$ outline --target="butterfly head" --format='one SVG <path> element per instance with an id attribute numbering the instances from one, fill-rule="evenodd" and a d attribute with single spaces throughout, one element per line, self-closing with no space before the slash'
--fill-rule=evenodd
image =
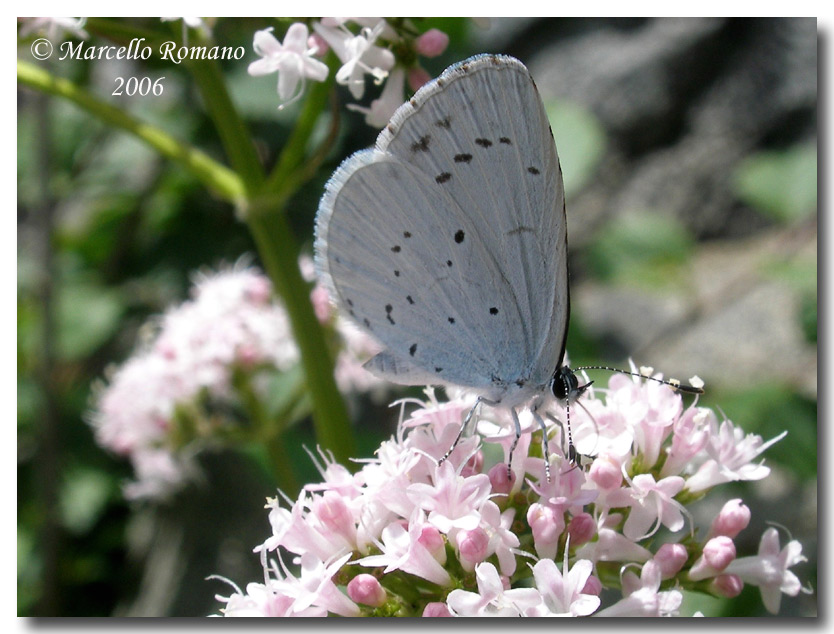
<path id="1" fill-rule="evenodd" d="M 571 368 L 565 365 L 556 370 L 550 382 L 550 389 L 555 398 L 561 401 L 573 402 L 583 394 L 592 385 L 593 381 L 580 385 L 577 376 Z"/>

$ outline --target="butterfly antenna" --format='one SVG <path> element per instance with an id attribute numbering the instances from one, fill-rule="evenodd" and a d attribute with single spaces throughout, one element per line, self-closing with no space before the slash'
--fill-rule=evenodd
<path id="1" fill-rule="evenodd" d="M 659 383 L 667 385 L 673 388 L 674 390 L 691 394 L 704 394 L 703 388 L 693 386 L 683 383 L 677 379 L 671 378 L 667 380 L 645 375 L 643 374 L 612 367 L 608 366 L 585 366 L 572 369 L 575 372 L 589 370 L 605 370 L 653 381 Z"/>
<path id="2" fill-rule="evenodd" d="M 573 442 L 570 421 L 570 398 L 565 401 L 566 405 L 566 424 L 568 445 L 567 456 L 569 463 L 573 464 L 577 464 L 577 457 L 578 455 L 575 446 Z"/>

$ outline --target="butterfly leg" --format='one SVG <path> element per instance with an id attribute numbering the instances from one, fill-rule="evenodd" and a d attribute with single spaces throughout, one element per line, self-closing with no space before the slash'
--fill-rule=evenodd
<path id="1" fill-rule="evenodd" d="M 441 465 L 446 460 L 447 460 L 459 442 L 473 417 L 476 410 L 481 403 L 485 403 L 488 405 L 492 405 L 493 403 L 482 398 L 478 397 L 474 404 L 468 413 L 460 427 L 457 435 L 453 443 L 439 461 L 437 465 Z"/>
<path id="2" fill-rule="evenodd" d="M 508 478 L 512 480 L 512 457 L 520 438 L 521 434 L 521 427 L 520 420 L 516 411 L 515 408 L 510 408 L 511 413 L 514 425 L 515 436 L 511 445 L 508 456 L 507 468 L 508 472 Z"/>
<path id="3" fill-rule="evenodd" d="M 542 441 L 542 450 L 545 463 L 545 473 L 547 482 L 551 482 L 551 477 L 548 442 L 548 432 L 544 421 L 537 411 L 533 411 L 533 416 L 541 429 L 543 434 Z"/>
<path id="4" fill-rule="evenodd" d="M 557 425 L 558 425 L 561 431 L 563 456 L 572 464 L 578 464 L 580 460 L 579 455 L 572 440 L 569 423 L 567 429 L 567 437 L 565 431 L 565 427 L 561 421 L 548 412 L 544 415 Z M 565 444 L 566 437 L 567 439 L 567 448 Z"/>

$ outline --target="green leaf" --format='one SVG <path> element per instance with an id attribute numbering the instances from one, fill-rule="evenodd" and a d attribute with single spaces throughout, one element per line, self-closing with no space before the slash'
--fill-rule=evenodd
<path id="1" fill-rule="evenodd" d="M 570 196 L 576 193 L 589 181 L 603 156 L 606 146 L 606 136 L 602 126 L 594 115 L 582 107 L 567 101 L 554 100 L 546 103 L 546 111 L 551 124 L 563 173 L 566 195 Z"/>
<path id="2" fill-rule="evenodd" d="M 69 471 L 66 475 L 60 497 L 60 507 L 62 522 L 67 529 L 77 534 L 86 533 L 101 516 L 112 491 L 112 481 L 105 473 L 86 468 L 78 468 Z"/>
<path id="3" fill-rule="evenodd" d="M 118 292 L 95 283 L 78 281 L 69 283 L 61 287 L 58 291 L 57 309 L 58 313 L 58 355 L 65 360 L 76 360 L 84 358 L 91 354 L 114 334 L 119 326 L 124 307 Z"/>
<path id="4" fill-rule="evenodd" d="M 777 221 L 788 222 L 806 217 L 816 211 L 817 199 L 817 149 L 815 144 L 805 144 L 780 152 L 763 152 L 750 156 L 739 165 L 735 172 L 733 182 L 736 195 L 743 201 L 766 216 Z"/>
<path id="5" fill-rule="evenodd" d="M 677 281 L 682 269 L 693 249 L 693 240 L 684 226 L 674 218 L 654 212 L 634 212 L 616 218 L 602 230 L 587 251 L 590 267 L 600 279 L 611 282 L 649 283 L 654 286 Z"/>
<path id="6" fill-rule="evenodd" d="M 800 314 L 800 323 L 803 334 L 806 340 L 812 344 L 817 344 L 817 327 L 818 321 L 817 302 L 817 298 L 815 294 L 809 294 L 801 297 Z"/>
<path id="7" fill-rule="evenodd" d="M 706 617 L 723 616 L 728 603 L 728 599 L 721 599 L 704 593 L 684 590 L 682 591 L 683 599 L 679 613 L 683 617 L 691 617 L 698 611 Z"/>

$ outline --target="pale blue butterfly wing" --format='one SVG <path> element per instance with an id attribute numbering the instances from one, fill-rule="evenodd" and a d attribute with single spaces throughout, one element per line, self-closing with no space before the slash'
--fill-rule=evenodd
<path id="1" fill-rule="evenodd" d="M 500 401 L 508 389 L 541 391 L 562 362 L 568 318 L 567 253 L 563 184 L 557 154 L 544 107 L 528 70 L 518 60 L 503 56 L 478 56 L 449 68 L 399 109 L 372 149 L 357 153 L 345 161 L 329 181 L 318 211 L 316 230 L 316 265 L 339 307 L 384 345 L 385 351 L 368 363 L 369 370 L 394 382 L 406 384 L 444 383 L 474 388 L 491 400 Z"/>

